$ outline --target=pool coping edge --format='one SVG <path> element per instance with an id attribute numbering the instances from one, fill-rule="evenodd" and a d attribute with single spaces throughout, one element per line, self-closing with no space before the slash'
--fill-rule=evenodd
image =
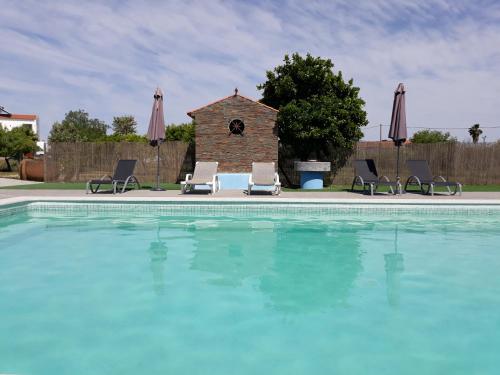
<path id="1" fill-rule="evenodd" d="M 0 199 L 0 208 L 14 204 L 41 202 L 61 202 L 74 203 L 83 202 L 106 203 L 148 203 L 152 202 L 157 203 L 170 203 L 168 202 L 191 204 L 229 203 L 242 204 L 317 204 L 349 204 L 360 205 L 358 204 L 387 206 L 410 205 L 435 206 L 475 206 L 480 205 L 495 206 L 500 205 L 500 199 L 479 199 L 445 200 L 413 199 L 406 199 L 402 198 L 397 200 L 381 198 L 375 200 L 354 198 L 322 198 L 318 199 L 308 198 L 281 198 L 278 200 L 274 200 L 267 198 L 253 198 L 250 200 L 246 198 L 222 197 L 214 197 L 198 199 L 186 199 L 182 197 L 156 197 L 98 196 L 93 195 L 91 196 L 76 197 L 64 196 L 27 196 L 9 197 Z"/>

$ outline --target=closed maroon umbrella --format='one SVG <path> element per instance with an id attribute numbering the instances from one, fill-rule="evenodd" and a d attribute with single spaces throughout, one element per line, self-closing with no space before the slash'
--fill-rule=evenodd
<path id="1" fill-rule="evenodd" d="M 399 83 L 395 92 L 394 97 L 391 121 L 388 137 L 392 139 L 397 147 L 397 180 L 401 179 L 400 178 L 399 173 L 399 160 L 400 146 L 406 141 L 407 137 L 406 115 L 405 100 L 405 89 L 403 84 Z"/>
<path id="2" fill-rule="evenodd" d="M 164 189 L 160 188 L 159 184 L 160 176 L 159 170 L 160 166 L 160 154 L 159 149 L 160 145 L 165 139 L 165 125 L 163 111 L 163 94 L 159 87 L 157 88 L 154 95 L 154 101 L 149 125 L 147 135 L 150 145 L 157 148 L 157 176 L 156 187 L 151 190 L 156 191 L 163 191 Z"/>

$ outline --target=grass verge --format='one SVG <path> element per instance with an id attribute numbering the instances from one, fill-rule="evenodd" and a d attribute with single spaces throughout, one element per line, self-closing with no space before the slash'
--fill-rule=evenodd
<path id="1" fill-rule="evenodd" d="M 30 190 L 85 190 L 87 184 L 83 183 L 44 183 L 24 185 L 20 185 L 4 187 L 0 187 L 0 189 Z M 163 183 L 159 185 L 166 190 L 180 190 L 180 184 Z M 152 183 L 145 183 L 141 185 L 141 190 L 148 190 L 152 188 L 156 184 Z M 111 189 L 111 185 L 102 185 L 103 190 Z"/>
<path id="2" fill-rule="evenodd" d="M 20 185 L 4 187 L 0 187 L 0 189 L 31 190 L 85 190 L 85 183 L 67 183 L 61 182 L 59 183 L 45 183 L 25 185 Z M 350 185 L 333 185 L 320 189 L 316 189 L 312 190 L 296 188 L 284 188 L 283 191 L 290 192 L 335 192 L 350 191 Z M 500 187 L 499 183 L 494 185 L 465 185 L 463 188 L 464 192 L 500 192 Z M 180 184 L 164 183 L 159 185 L 166 190 L 180 190 Z M 141 185 L 141 190 L 150 190 L 154 185 L 154 183 L 145 183 Z M 408 191 L 417 192 L 414 188 Z M 444 191 L 444 189 L 439 189 L 438 192 L 442 190 Z M 104 186 L 105 189 L 108 186 Z M 381 191 L 385 191 L 382 188 Z"/>
<path id="3" fill-rule="evenodd" d="M 283 191 L 294 192 L 334 192 L 351 191 L 351 185 L 331 185 L 333 186 L 326 187 L 322 189 L 315 189 L 307 190 L 309 189 L 291 188 L 283 188 Z M 500 184 L 492 184 L 490 185 L 463 185 L 463 192 L 500 192 Z M 407 190 L 410 192 L 418 192 L 420 191 L 412 187 Z M 437 192 L 446 191 L 444 188 L 439 188 L 435 190 Z M 382 188 L 378 191 L 384 192 L 387 190 Z M 356 192 L 361 188 L 356 187 Z"/>

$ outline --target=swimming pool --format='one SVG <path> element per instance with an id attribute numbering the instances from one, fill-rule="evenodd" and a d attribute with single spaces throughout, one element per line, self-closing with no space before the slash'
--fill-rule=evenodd
<path id="1" fill-rule="evenodd" d="M 170 204 L 41 202 L 0 207 L 0 373 L 19 374 L 338 374 L 497 374 L 500 362 L 500 209 L 496 206 L 435 206 L 300 204 Z"/>

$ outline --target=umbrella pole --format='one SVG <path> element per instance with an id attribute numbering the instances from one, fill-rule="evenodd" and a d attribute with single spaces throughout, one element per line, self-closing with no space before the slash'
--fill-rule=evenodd
<path id="1" fill-rule="evenodd" d="M 397 175 L 396 177 L 397 181 L 400 181 L 399 170 L 400 154 L 400 144 L 398 144 L 397 147 L 397 171 L 396 175 Z"/>
<path id="2" fill-rule="evenodd" d="M 396 175 L 397 189 L 400 190 L 396 193 L 398 194 L 402 194 L 401 182 L 400 175 L 399 167 L 400 159 L 400 142 L 398 142 L 397 145 L 397 160 Z"/>
<path id="3" fill-rule="evenodd" d="M 159 150 L 160 148 L 160 144 L 158 141 L 157 150 L 157 182 L 156 187 L 158 191 L 159 187 L 159 176 L 160 158 L 160 154 Z M 399 155 L 399 148 L 398 150 L 398 157 Z"/>
<path id="4" fill-rule="evenodd" d="M 158 142 L 157 145 L 157 170 L 156 187 L 150 190 L 155 191 L 163 191 L 166 189 L 161 188 L 160 185 L 160 171 L 159 173 L 160 165 L 160 142 Z"/>

